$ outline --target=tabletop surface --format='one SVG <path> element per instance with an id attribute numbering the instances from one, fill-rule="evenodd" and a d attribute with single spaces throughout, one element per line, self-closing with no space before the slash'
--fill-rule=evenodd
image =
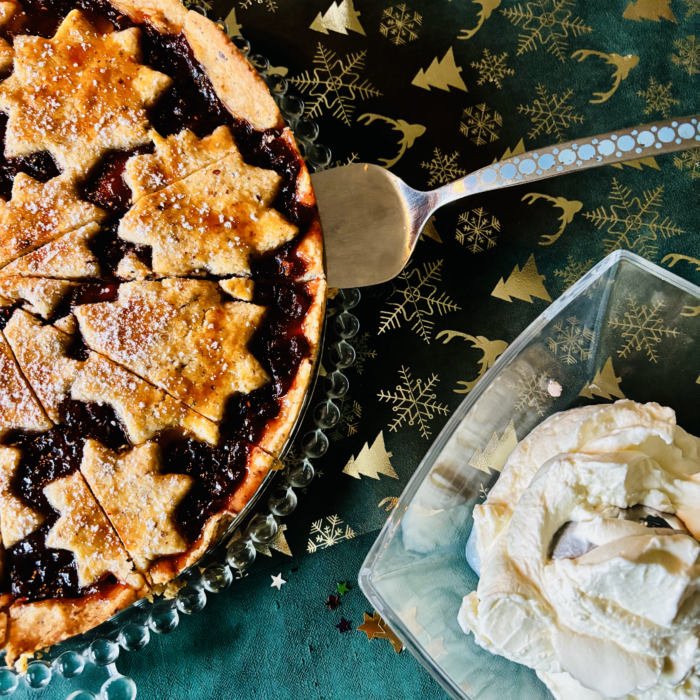
<path id="1" fill-rule="evenodd" d="M 141 699 L 150 700 L 197 698 L 329 699 L 406 697 L 443 698 L 445 693 L 406 650 L 397 654 L 386 640 L 372 639 L 358 628 L 373 610 L 356 585 L 359 568 L 392 506 L 446 420 L 504 348 L 562 292 L 609 252 L 625 248 L 700 284 L 700 144 L 688 151 L 475 196 L 437 212 L 421 238 L 409 267 L 394 281 L 365 291 L 355 312 L 362 328 L 353 342 L 359 359 L 347 373 L 351 383 L 326 456 L 314 462 L 319 476 L 299 494 L 299 505 L 269 550 L 259 554 L 250 574 L 209 600 L 204 612 L 183 619 L 172 635 L 157 637 L 140 653 L 123 653 L 116 666 L 136 681 Z M 320 126 L 319 142 L 333 150 L 332 165 L 363 161 L 387 165 L 413 187 L 426 190 L 517 152 L 664 118 L 700 112 L 700 0 L 533 0 L 353 0 L 215 0 L 207 5 L 213 18 L 228 18 L 229 31 L 242 33 L 306 103 L 306 115 Z M 640 299 L 629 308 L 640 343 L 657 343 L 653 328 L 678 324 Z M 551 350 L 565 362 L 578 362 L 589 341 L 574 318 L 552 340 Z M 62 698 L 89 682 L 57 680 L 44 691 L 23 690 L 14 697 Z M 349 586 L 335 611 L 324 605 L 342 581 Z M 524 400 L 537 400 L 537 386 L 516 387 Z M 279 591 L 270 585 L 272 574 L 286 580 Z M 373 458 L 357 459 L 366 444 Z M 340 632 L 340 619 L 349 621 L 349 631 Z"/>

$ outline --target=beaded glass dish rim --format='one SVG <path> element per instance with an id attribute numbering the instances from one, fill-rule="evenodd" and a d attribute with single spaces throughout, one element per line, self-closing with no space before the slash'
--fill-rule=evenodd
<path id="1" fill-rule="evenodd" d="M 487 371 L 469 395 L 463 401 L 446 424 L 424 457 L 400 496 L 397 506 L 393 510 L 362 564 L 358 578 L 358 583 L 363 593 L 379 614 L 388 622 L 404 644 L 424 667 L 455 700 L 463 700 L 470 697 L 453 680 L 427 653 L 425 648 L 417 642 L 405 623 L 397 615 L 373 583 L 374 568 L 399 526 L 405 512 L 439 456 L 465 417 L 477 402 L 494 379 L 549 322 L 556 318 L 559 313 L 594 281 L 601 278 L 609 270 L 623 261 L 629 262 L 655 277 L 671 284 L 681 290 L 700 297 L 700 287 L 629 251 L 618 250 L 607 256 L 567 290 L 535 319 L 513 342 Z"/>
<path id="2" fill-rule="evenodd" d="M 79 670 L 69 674 L 59 669 L 62 676 L 73 679 L 82 673 L 87 660 L 106 669 L 109 676 L 97 695 L 89 691 L 77 690 L 70 693 L 68 700 L 84 700 L 95 698 L 129 700 L 136 697 L 136 686 L 133 680 L 120 674 L 115 665 L 121 641 L 120 634 L 131 622 L 141 621 L 146 629 L 145 641 L 138 649 L 145 647 L 150 639 L 149 627 L 157 632 L 170 632 L 177 624 L 177 615 L 171 627 L 157 630 L 150 619 L 149 609 L 155 610 L 160 604 L 164 610 L 174 611 L 177 597 L 167 599 L 163 596 L 139 600 L 91 630 L 62 641 L 44 650 L 28 663 L 24 673 L 19 674 L 9 667 L 0 667 L 0 696 L 9 695 L 20 689 L 19 677 L 25 677 L 25 688 L 38 689 L 48 687 L 52 676 L 51 666 L 63 656 L 74 655 Z M 304 105 L 301 99 L 287 93 L 288 85 L 286 79 L 278 75 L 266 75 L 270 63 L 260 54 L 251 54 L 250 44 L 240 35 L 228 36 L 265 81 L 297 140 L 297 144 L 310 172 L 326 168 L 330 163 L 331 154 L 329 149 L 315 142 L 318 137 L 318 126 L 310 120 L 303 118 Z M 183 588 L 188 588 L 193 573 L 201 579 L 202 565 L 215 565 L 220 559 L 220 553 L 231 545 L 234 535 L 255 511 L 261 499 L 282 470 L 273 468 L 266 475 L 255 493 L 244 507 L 232 520 L 216 543 L 210 546 L 197 562 L 181 573 L 177 578 L 187 582 Z M 305 419 L 316 390 L 326 344 L 328 316 L 324 314 L 317 354 L 308 387 L 298 414 L 283 448 L 275 461 L 276 465 L 282 464 L 300 437 L 299 431 Z M 205 17 L 208 11 L 200 6 L 191 6 Z M 228 35 L 226 24 L 220 20 L 215 22 Z M 349 306 L 342 308 L 345 312 L 359 304 L 359 298 Z M 233 577 L 228 569 L 227 583 L 219 591 L 228 586 Z M 341 342 L 353 336 L 344 336 L 338 333 Z M 337 366 L 337 370 L 351 366 L 347 363 Z M 316 434 L 322 430 L 318 428 L 309 435 Z M 289 105 L 285 104 L 285 99 L 294 101 Z M 203 585 L 210 592 L 217 591 Z M 308 457 L 303 455 L 304 462 L 308 462 Z M 329 393 L 328 402 L 334 397 Z M 275 519 L 283 516 L 273 515 Z"/>

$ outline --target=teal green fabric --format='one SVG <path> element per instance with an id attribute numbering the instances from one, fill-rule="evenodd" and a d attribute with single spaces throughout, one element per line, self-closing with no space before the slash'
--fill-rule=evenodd
<path id="1" fill-rule="evenodd" d="M 347 372 L 351 387 L 327 455 L 314 463 L 320 475 L 299 497 L 297 512 L 284 520 L 290 556 L 273 549 L 270 557 L 260 553 L 250 575 L 209 600 L 204 612 L 185 618 L 169 637 L 155 637 L 144 651 L 122 654 L 117 668 L 137 681 L 140 699 L 286 699 L 443 698 L 445 693 L 406 651 L 396 655 L 386 640 L 369 640 L 358 628 L 372 608 L 355 583 L 362 562 L 387 514 L 435 437 L 489 361 L 483 348 L 509 343 L 579 276 L 616 247 L 631 250 L 667 268 L 679 254 L 672 272 L 700 284 L 700 153 L 698 149 L 620 168 L 609 167 L 473 197 L 440 211 L 418 245 L 408 272 L 396 281 L 365 290 L 356 312 L 362 329 L 354 341 L 360 361 Z M 404 137 L 407 147 L 392 170 L 416 188 L 425 189 L 502 158 L 522 141 L 527 149 L 668 117 L 700 112 L 700 0 L 538 0 L 520 3 L 507 0 L 354 0 L 354 13 L 343 23 L 335 19 L 353 3 L 327 0 L 215 0 L 210 15 L 228 19 L 287 79 L 321 129 L 319 140 L 333 151 L 332 164 L 394 159 Z M 533 257 L 546 294 L 507 301 L 492 294 L 501 279 L 505 283 Z M 342 470 L 382 433 L 394 473 L 352 476 Z M 59 699 L 78 687 L 100 688 L 100 671 L 71 684 L 60 680 L 37 694 L 24 690 L 17 696 Z M 640 58 L 608 100 L 590 102 L 613 87 L 616 64 L 629 54 Z M 342 579 L 351 583 L 339 609 L 330 612 L 323 604 Z M 558 240 L 544 246 L 559 230 L 567 205 L 574 212 Z M 342 616 L 351 622 L 352 630 L 342 635 L 335 626 Z M 287 580 L 280 592 L 270 586 L 272 573 Z M 459 38 L 477 26 L 480 11 L 484 25 L 466 41 Z M 665 317 L 670 327 L 698 321 Z M 483 109 L 488 119 L 484 130 L 478 127 Z M 571 57 L 576 50 L 599 52 Z M 483 69 L 496 58 L 495 72 Z M 540 194 L 529 204 L 524 194 Z"/>

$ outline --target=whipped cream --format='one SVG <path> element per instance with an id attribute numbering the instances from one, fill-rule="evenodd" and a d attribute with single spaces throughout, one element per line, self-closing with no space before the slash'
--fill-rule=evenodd
<path id="1" fill-rule="evenodd" d="M 700 543 L 700 440 L 677 426 L 673 409 L 623 400 L 611 405 L 589 406 L 554 415 L 535 429 L 515 448 L 486 501 L 474 509 L 476 548 L 482 567 L 478 590 L 465 597 L 459 613 L 459 623 L 484 649 L 535 669 L 558 700 L 601 700 L 606 697 L 633 700 L 670 700 L 700 698 Z"/>

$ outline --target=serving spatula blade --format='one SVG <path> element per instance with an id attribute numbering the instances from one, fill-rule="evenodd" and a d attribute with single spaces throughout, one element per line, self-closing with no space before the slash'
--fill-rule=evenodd
<path id="1" fill-rule="evenodd" d="M 342 288 L 369 286 L 387 281 L 398 275 L 408 262 L 424 225 L 435 210 L 449 202 L 482 192 L 536 181 L 585 169 L 683 150 L 700 143 L 700 114 L 615 131 L 608 134 L 582 139 L 528 152 L 482 168 L 463 178 L 428 192 L 415 191 L 387 170 L 377 165 L 358 163 L 319 172 L 312 176 L 325 240 L 328 282 L 330 286 Z"/>

